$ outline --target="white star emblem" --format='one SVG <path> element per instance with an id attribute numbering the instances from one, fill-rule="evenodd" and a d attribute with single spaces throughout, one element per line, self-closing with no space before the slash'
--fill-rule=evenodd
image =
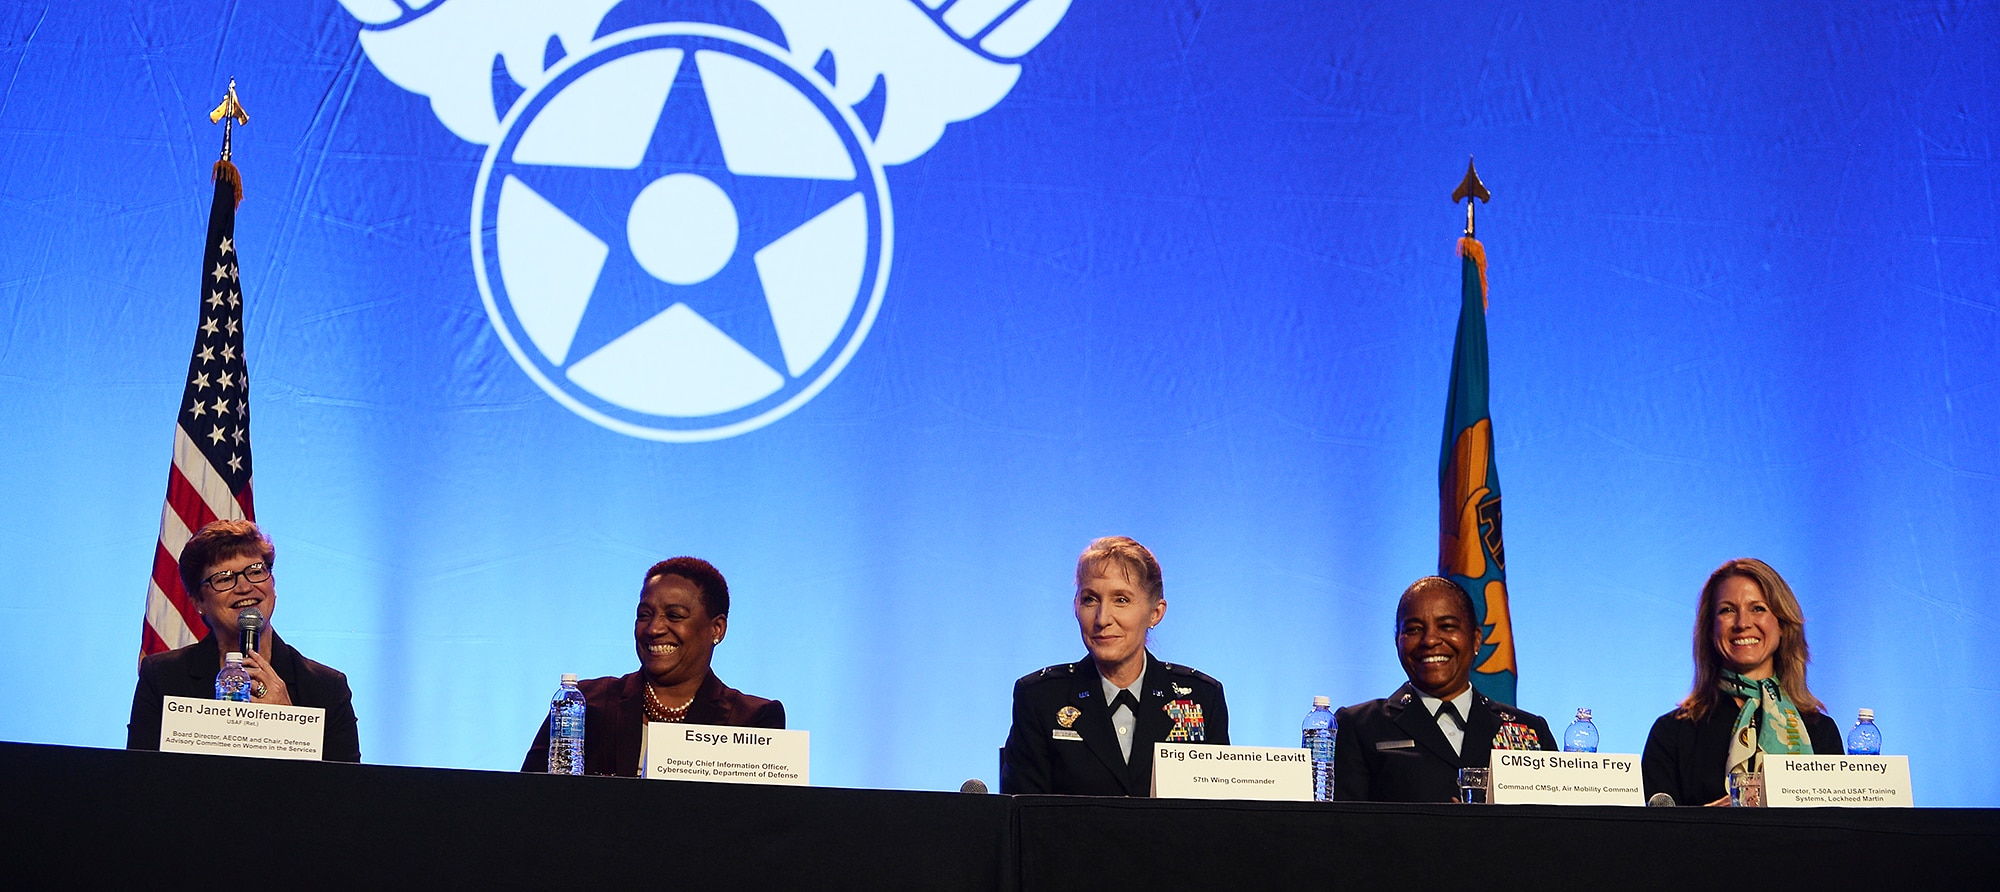
<path id="1" fill-rule="evenodd" d="M 200 372 L 191 382 L 198 390 L 203 389 L 211 385 L 206 372 Z"/>
<path id="2" fill-rule="evenodd" d="M 215 413 L 219 415 L 225 413 L 228 409 L 228 400 L 223 398 L 218 398 L 214 403 L 212 408 Z"/>
<path id="3" fill-rule="evenodd" d="M 242 470 L 241 465 L 241 457 L 233 453 L 227 463 L 232 471 L 239 472 Z"/>
<path id="4" fill-rule="evenodd" d="M 236 407 L 235 412 L 240 418 L 245 412 L 247 407 L 245 403 L 241 398 L 236 401 Z"/>
<path id="5" fill-rule="evenodd" d="M 196 399 L 192 404 L 191 411 L 194 417 L 200 417 L 206 412 L 206 406 L 200 399 Z"/>
<path id="6" fill-rule="evenodd" d="M 213 318 L 206 318 L 202 326 L 200 326 L 200 330 L 210 335 L 216 334 L 220 329 Z"/>
<path id="7" fill-rule="evenodd" d="M 223 351 L 224 361 L 233 361 L 235 358 L 234 348 L 232 344 L 225 344 Z"/>
<path id="8" fill-rule="evenodd" d="M 228 270 L 222 264 L 218 263 L 215 268 L 212 274 L 218 283 L 219 282 L 230 275 Z"/>
<path id="9" fill-rule="evenodd" d="M 229 303 L 232 309 L 238 307 L 240 300 L 240 296 L 238 292 L 232 291 L 229 296 Z"/>
<path id="10" fill-rule="evenodd" d="M 238 321 L 233 317 L 227 319 L 226 330 L 229 335 L 234 336 L 238 331 Z"/>
<path id="11" fill-rule="evenodd" d="M 223 293 L 219 291 L 212 291 L 211 296 L 207 301 L 208 305 L 212 308 L 219 308 L 224 300 Z"/>
<path id="12" fill-rule="evenodd" d="M 229 237 L 224 237 L 219 246 L 219 251 L 224 254 L 233 253 L 233 239 Z"/>
<path id="13" fill-rule="evenodd" d="M 241 444 L 244 440 L 244 435 L 242 427 L 236 427 L 232 433 L 234 443 Z"/>
<path id="14" fill-rule="evenodd" d="M 216 381 L 220 387 L 225 389 L 233 386 L 233 374 L 228 371 L 223 371 Z"/>
<path id="15" fill-rule="evenodd" d="M 238 268 L 235 264 L 231 264 L 228 270 L 228 275 L 231 280 L 234 281 L 238 279 Z"/>
<path id="16" fill-rule="evenodd" d="M 203 346 L 200 351 L 195 355 L 204 363 L 210 362 L 214 361 L 213 348 L 209 346 Z"/>
<path id="17" fill-rule="evenodd" d="M 212 428 L 212 432 L 209 436 L 213 444 L 219 444 L 225 437 L 225 433 L 221 427 L 217 426 Z"/>

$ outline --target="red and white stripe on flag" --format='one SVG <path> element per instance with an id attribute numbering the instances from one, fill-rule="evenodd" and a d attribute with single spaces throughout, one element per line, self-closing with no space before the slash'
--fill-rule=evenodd
<path id="1" fill-rule="evenodd" d="M 193 598 L 183 589 L 177 561 L 184 545 L 204 524 L 220 519 L 254 519 L 251 480 L 247 367 L 243 355 L 243 305 L 233 232 L 238 183 L 234 167 L 220 164 L 204 253 L 199 322 L 177 423 L 160 530 L 147 594 L 141 656 L 184 647 L 206 636 Z"/>

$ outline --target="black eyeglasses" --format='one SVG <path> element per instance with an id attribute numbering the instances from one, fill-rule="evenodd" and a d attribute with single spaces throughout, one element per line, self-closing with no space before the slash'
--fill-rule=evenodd
<path id="1" fill-rule="evenodd" d="M 254 584 L 264 582 L 270 578 L 270 570 L 264 562 L 256 562 L 236 571 L 222 571 L 205 578 L 202 583 L 212 591 L 218 593 L 226 593 L 236 588 L 239 579 Z"/>

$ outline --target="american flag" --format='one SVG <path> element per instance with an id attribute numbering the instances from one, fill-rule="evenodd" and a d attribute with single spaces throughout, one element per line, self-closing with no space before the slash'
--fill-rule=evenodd
<path id="1" fill-rule="evenodd" d="M 186 646 L 203 638 L 207 631 L 179 577 L 178 556 L 192 533 L 217 519 L 254 519 L 248 384 L 244 352 L 243 313 L 237 254 L 233 237 L 235 208 L 241 199 L 241 178 L 233 164 L 223 159 L 214 168 L 215 188 L 202 264 L 199 322 L 177 421 L 161 526 L 147 595 L 142 643 L 142 656 Z"/>

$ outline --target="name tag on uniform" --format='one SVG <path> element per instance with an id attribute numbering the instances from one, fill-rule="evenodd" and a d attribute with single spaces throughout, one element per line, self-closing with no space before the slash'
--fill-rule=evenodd
<path id="1" fill-rule="evenodd" d="M 1412 739 L 1403 739 L 1401 740 L 1390 740 L 1377 742 L 1374 746 L 1377 751 L 1386 751 L 1406 749 L 1410 749 L 1415 747 L 1415 741 Z"/>
<path id="2" fill-rule="evenodd" d="M 1072 730 L 1057 728 L 1059 729 L 1052 729 L 1052 738 L 1059 740 L 1064 740 L 1081 741 L 1083 737 L 1077 732 Z"/>

